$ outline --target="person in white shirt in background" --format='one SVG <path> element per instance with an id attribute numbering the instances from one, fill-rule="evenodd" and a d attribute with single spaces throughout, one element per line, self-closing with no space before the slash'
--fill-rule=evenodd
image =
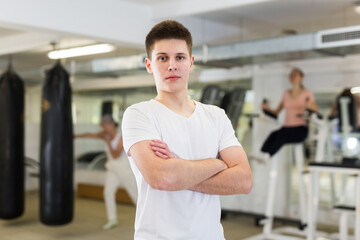
<path id="1" fill-rule="evenodd" d="M 123 142 L 121 132 L 117 131 L 117 124 L 110 115 L 103 115 L 101 122 L 102 131 L 95 133 L 86 133 L 75 135 L 76 138 L 95 138 L 104 140 L 106 145 L 105 150 L 107 155 L 106 170 L 106 175 L 104 187 L 104 197 L 108 221 L 103 227 L 105 231 L 118 225 L 115 195 L 119 187 L 125 188 L 133 202 L 136 203 L 137 199 L 137 192 L 136 183 L 133 175 L 131 172 L 129 164 L 123 149 Z"/>
<path id="2" fill-rule="evenodd" d="M 153 240 L 157 239 L 178 240 L 224 240 L 224 235 L 220 219 L 221 209 L 218 195 L 247 194 L 252 190 L 252 176 L 246 154 L 235 136 L 231 123 L 223 110 L 215 106 L 203 104 L 188 98 L 188 85 L 189 75 L 194 63 L 194 58 L 192 54 L 192 38 L 190 32 L 181 24 L 175 21 L 169 20 L 158 23 L 153 27 L 146 37 L 146 48 L 148 56 L 145 61 L 147 71 L 154 76 L 158 95 L 152 100 L 132 105 L 124 113 L 122 127 L 124 146 L 124 150 L 127 154 L 138 186 L 138 197 L 136 214 L 134 240 Z"/>

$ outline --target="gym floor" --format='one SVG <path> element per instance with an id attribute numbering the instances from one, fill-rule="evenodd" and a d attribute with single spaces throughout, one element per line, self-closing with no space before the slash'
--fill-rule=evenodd
<path id="1" fill-rule="evenodd" d="M 102 226 L 106 221 L 105 208 L 104 203 L 100 200 L 95 200 L 83 198 L 76 198 L 75 207 L 75 215 L 72 223 L 64 226 L 56 227 L 50 227 L 42 225 L 39 220 L 39 204 L 37 191 L 26 194 L 26 207 L 24 215 L 20 218 L 16 220 L 8 221 L 0 220 L 0 240 L 47 240 L 51 239 L 82 240 L 129 240 L 133 239 L 135 211 L 135 206 L 118 204 L 117 208 L 119 224 L 117 227 L 106 231 L 102 230 Z M 248 236 L 254 235 L 261 232 L 261 228 L 255 227 L 253 218 L 238 216 L 229 216 L 222 222 L 225 232 L 226 240 L 242 239 Z"/>
<path id="2" fill-rule="evenodd" d="M 42 225 L 39 220 L 39 204 L 37 192 L 30 192 L 26 194 L 26 209 L 24 214 L 20 219 L 9 221 L 0 220 L 0 240 L 47 240 L 51 239 L 78 240 L 133 240 L 135 210 L 135 206 L 118 204 L 117 208 L 119 224 L 118 227 L 106 231 L 102 230 L 102 226 L 106 221 L 105 208 L 104 203 L 100 200 L 95 200 L 83 198 L 76 198 L 75 207 L 75 216 L 72 223 L 64 226 L 56 227 L 50 227 Z M 239 240 L 260 233 L 262 228 L 254 226 L 254 218 L 235 215 L 231 215 L 222 221 L 222 222 L 227 240 Z M 326 227 L 321 230 L 335 231 L 337 229 Z"/>

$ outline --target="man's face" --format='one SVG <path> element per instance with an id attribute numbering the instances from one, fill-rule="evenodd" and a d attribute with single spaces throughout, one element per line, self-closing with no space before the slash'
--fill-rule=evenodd
<path id="1" fill-rule="evenodd" d="M 154 75 L 155 80 L 158 93 L 161 92 L 174 93 L 182 91 L 187 90 L 189 75 L 193 65 L 194 57 L 189 56 L 189 50 L 185 41 L 186 40 L 172 39 L 164 39 L 155 42 L 151 55 L 151 59 L 146 58 L 145 62 L 147 70 L 149 73 Z"/>

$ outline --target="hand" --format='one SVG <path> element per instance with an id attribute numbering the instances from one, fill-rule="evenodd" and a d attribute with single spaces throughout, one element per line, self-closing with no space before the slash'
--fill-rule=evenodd
<path id="1" fill-rule="evenodd" d="M 268 105 L 266 103 L 262 103 L 261 106 L 261 107 L 263 110 L 267 110 L 268 109 Z"/>
<path id="2" fill-rule="evenodd" d="M 107 133 L 104 131 L 102 132 L 100 132 L 99 135 L 100 138 L 107 142 L 110 142 L 111 140 L 111 135 Z"/>
<path id="3" fill-rule="evenodd" d="M 152 149 L 156 155 L 157 156 L 164 159 L 174 158 L 175 156 L 169 149 L 166 143 L 159 140 L 152 140 L 150 144 L 150 145 Z"/>

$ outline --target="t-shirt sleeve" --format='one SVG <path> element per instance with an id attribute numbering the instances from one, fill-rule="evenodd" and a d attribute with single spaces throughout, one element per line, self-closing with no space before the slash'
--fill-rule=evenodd
<path id="1" fill-rule="evenodd" d="M 161 139 L 153 123 L 145 113 L 141 109 L 133 107 L 129 107 L 125 112 L 123 116 L 122 123 L 123 147 L 129 157 L 129 150 L 135 143 L 146 140 Z"/>
<path id="2" fill-rule="evenodd" d="M 221 117 L 219 122 L 220 126 L 217 128 L 220 129 L 219 136 L 219 152 L 223 150 L 228 147 L 235 146 L 241 146 L 236 136 L 235 137 L 235 132 L 233 128 L 230 120 L 226 114 L 224 110 L 221 109 L 221 113 L 220 111 Z"/>

